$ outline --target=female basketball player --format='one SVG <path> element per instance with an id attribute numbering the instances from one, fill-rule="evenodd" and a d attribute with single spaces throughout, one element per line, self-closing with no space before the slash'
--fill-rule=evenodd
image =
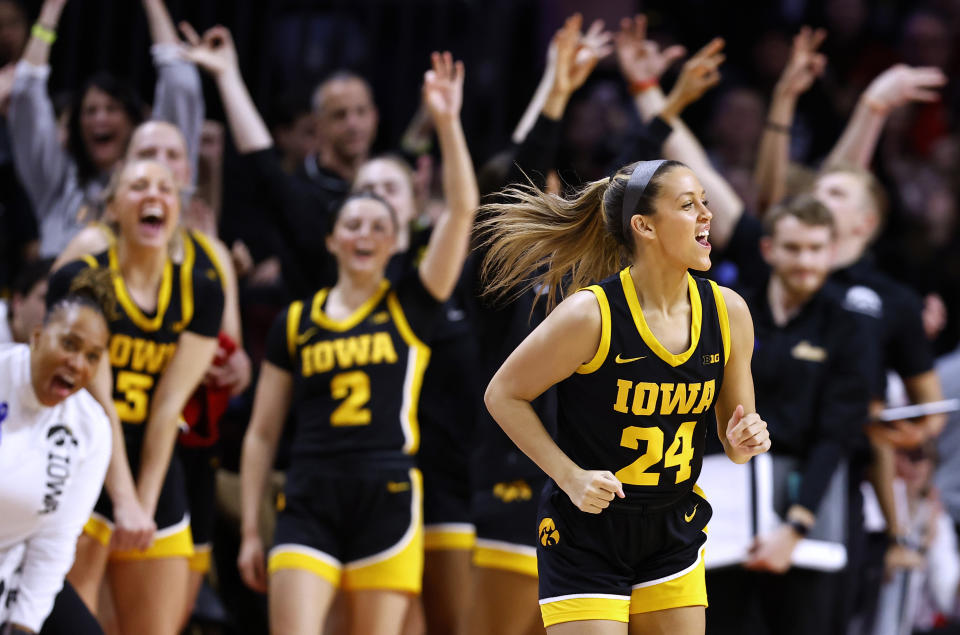
<path id="1" fill-rule="evenodd" d="M 398 633 L 412 595 L 420 591 L 423 557 L 420 473 L 412 467 L 419 440 L 417 405 L 429 349 L 424 343 L 443 300 L 451 295 L 465 257 L 478 196 L 472 167 L 459 120 L 464 69 L 448 53 L 433 55 L 433 68 L 425 77 L 424 98 L 434 122 L 443 155 L 445 191 L 450 210 L 437 222 L 419 268 L 393 285 L 383 277 L 399 231 L 396 214 L 388 202 L 373 193 L 353 194 L 340 206 L 325 245 L 337 260 L 338 283 L 285 310 L 272 327 L 241 462 L 244 536 L 238 563 L 245 581 L 253 588 L 266 589 L 263 548 L 257 532 L 256 512 L 286 414 L 292 409 L 297 420 L 283 508 L 268 563 L 271 631 L 314 634 L 320 629 L 337 586 L 347 592 L 353 633 Z"/>
<path id="2" fill-rule="evenodd" d="M 755 412 L 750 362 L 753 344 L 752 322 L 744 301 L 735 293 L 687 273 L 710 268 L 709 211 L 702 186 L 691 170 L 676 161 L 649 161 L 628 165 L 609 178 L 590 183 L 572 200 L 545 194 L 534 188 L 511 188 L 506 203 L 488 206 L 493 216 L 483 223 L 490 249 L 484 264 L 490 292 L 535 285 L 548 289 L 548 307 L 560 293 L 603 280 L 569 296 L 515 350 L 490 382 L 485 398 L 489 410 L 510 438 L 551 477 L 540 500 L 538 560 L 541 612 L 550 633 L 627 633 L 661 633 L 703 633 L 706 598 L 702 547 L 711 510 L 697 485 L 707 427 L 716 417 L 719 435 L 729 457 L 739 464 L 770 448 L 766 425 Z M 556 383 L 559 401 L 558 442 L 551 440 L 529 402 Z"/>
<path id="3" fill-rule="evenodd" d="M 454 294 L 446 301 L 431 333 L 431 359 L 424 378 L 418 415 L 421 431 L 421 440 L 417 461 L 423 477 L 424 567 L 422 606 L 428 632 L 458 634 L 466 628 L 472 596 L 462 590 L 472 586 L 471 556 L 476 535 L 471 516 L 471 494 L 468 470 L 475 412 L 480 403 L 480 382 L 477 376 L 478 354 L 473 322 L 467 308 L 471 302 L 464 284 L 458 283 Z M 359 168 L 352 190 L 373 192 L 384 198 L 396 211 L 401 230 L 397 242 L 397 252 L 387 270 L 387 277 L 393 281 L 415 270 L 432 230 L 428 227 L 402 232 L 419 215 L 412 172 L 402 158 L 386 155 L 369 160 Z M 409 619 L 414 622 L 417 615 L 412 612 Z"/>
<path id="4" fill-rule="evenodd" d="M 171 257 L 176 264 L 193 268 L 221 284 L 225 300 L 221 330 L 224 348 L 218 356 L 224 363 L 209 367 L 206 384 L 200 387 L 190 402 L 195 405 L 213 395 L 212 399 L 225 401 L 228 395 L 241 393 L 250 382 L 250 361 L 243 349 L 236 273 L 227 247 L 213 235 L 206 234 L 193 227 L 185 226 L 185 219 L 181 218 L 181 224 L 171 242 Z M 177 451 L 184 470 L 190 509 L 194 554 L 190 559 L 190 575 L 184 621 L 189 618 L 204 575 L 210 568 L 214 514 L 215 472 L 212 462 L 216 451 L 217 421 L 209 419 L 210 409 L 188 407 L 184 417 L 192 429 L 180 437 Z M 156 159 L 170 169 L 182 194 L 193 181 L 188 145 L 180 130 L 170 122 L 149 121 L 134 129 L 126 154 L 126 160 Z M 95 254 L 105 250 L 116 240 L 115 221 L 107 214 L 98 213 L 70 242 L 54 263 L 54 268 L 88 254 Z M 190 195 L 183 195 L 181 205 L 185 210 L 190 204 Z"/>
<path id="5" fill-rule="evenodd" d="M 99 385 L 96 391 L 114 396 L 106 399 L 108 409 L 114 406 L 123 426 L 124 445 L 141 504 L 153 517 L 158 528 L 152 544 L 146 550 L 110 550 L 113 509 L 107 496 L 102 494 L 78 544 L 78 557 L 69 578 L 92 606 L 105 568 L 109 577 L 116 616 L 121 632 L 152 633 L 178 633 L 188 577 L 188 558 L 193 553 L 182 468 L 172 453 L 179 429 L 180 413 L 215 355 L 224 299 L 218 283 L 187 264 L 174 264 L 169 257 L 170 242 L 176 228 L 180 212 L 179 190 L 169 169 L 156 161 L 134 161 L 120 168 L 107 192 L 107 210 L 118 224 L 117 240 L 107 251 L 66 265 L 51 278 L 49 297 L 56 299 L 72 278 L 85 268 L 109 268 L 115 275 L 115 287 L 120 307 L 120 318 L 111 322 L 110 365 L 113 369 L 112 392 Z"/>
<path id="6" fill-rule="evenodd" d="M 77 280 L 66 296 L 47 311 L 42 325 L 35 328 L 28 344 L 0 345 L 0 450 L 0 512 L 4 517 L 0 533 L 0 632 L 16 634 L 36 632 L 91 635 L 103 631 L 64 578 L 73 561 L 76 538 L 88 518 L 103 484 L 111 447 L 111 427 L 103 408 L 84 390 L 91 381 L 108 347 L 109 332 L 105 313 L 112 313 L 114 300 L 110 277 L 89 275 Z"/>

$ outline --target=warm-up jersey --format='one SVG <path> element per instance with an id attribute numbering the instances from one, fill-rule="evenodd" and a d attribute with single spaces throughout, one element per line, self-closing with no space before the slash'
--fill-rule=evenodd
<path id="1" fill-rule="evenodd" d="M 50 281 L 47 300 L 49 306 L 68 293 L 72 279 L 86 268 L 109 267 L 114 273 L 114 288 L 117 298 L 117 319 L 109 322 L 110 338 L 108 354 L 113 373 L 115 406 L 126 431 L 139 430 L 149 416 L 152 398 L 163 372 L 176 352 L 178 339 L 186 330 L 205 337 L 216 337 L 221 322 L 224 300 L 219 280 L 211 279 L 202 268 L 194 267 L 197 256 L 193 242 L 185 241 L 183 264 L 176 264 L 168 259 L 161 279 L 155 312 L 148 313 L 140 309 L 132 299 L 121 276 L 115 246 L 96 256 L 85 256 L 80 260 L 69 263 L 54 273 Z"/>
<path id="2" fill-rule="evenodd" d="M 558 385 L 558 444 L 579 467 L 590 470 L 609 470 L 622 482 L 626 500 L 614 499 L 613 504 L 667 505 L 691 491 L 700 473 L 707 430 L 715 430 L 714 404 L 721 386 L 730 342 L 728 317 L 720 289 L 713 282 L 688 276 L 691 309 L 690 346 L 686 351 L 674 355 L 664 348 L 647 326 L 628 268 L 590 288 L 599 302 L 602 317 L 601 340 L 595 357 Z"/>
<path id="3" fill-rule="evenodd" d="M 329 290 L 324 288 L 307 300 L 294 302 L 277 317 L 268 336 L 266 360 L 292 374 L 294 387 L 292 412 L 296 427 L 291 448 L 291 470 L 330 467 L 388 469 L 411 467 L 419 444 L 418 403 L 430 352 L 426 341 L 441 305 L 425 289 L 416 270 L 393 286 L 384 279 L 376 293 L 347 319 L 333 320 L 323 311 Z"/>

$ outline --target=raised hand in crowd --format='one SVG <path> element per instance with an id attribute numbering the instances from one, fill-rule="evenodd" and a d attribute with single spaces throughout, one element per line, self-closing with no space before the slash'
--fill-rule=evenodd
<path id="1" fill-rule="evenodd" d="M 714 38 L 684 64 L 681 72 L 666 99 L 666 103 L 660 113 L 661 117 L 668 121 L 679 116 L 688 105 L 698 100 L 705 92 L 719 83 L 720 79 L 719 67 L 726 57 L 722 52 L 726 42 L 721 38 Z"/>
<path id="2" fill-rule="evenodd" d="M 789 96 L 795 98 L 808 90 L 825 69 L 827 61 L 826 56 L 818 50 L 828 34 L 823 28 L 814 29 L 805 25 L 794 37 L 792 45 L 790 57 L 775 87 L 775 97 L 779 95 Z"/>
<path id="3" fill-rule="evenodd" d="M 431 58 L 433 67 L 425 73 L 423 88 L 423 101 L 435 125 L 440 125 L 458 117 L 462 106 L 464 67 L 461 61 L 454 62 L 450 52 L 439 53 L 434 51 Z"/>
<path id="4" fill-rule="evenodd" d="M 862 99 L 870 108 L 883 115 L 889 114 L 892 110 L 913 102 L 932 102 L 941 98 L 937 89 L 946 84 L 947 78 L 938 67 L 912 67 L 902 64 L 897 64 L 888 69 L 875 78 L 864 92 Z"/>
<path id="5" fill-rule="evenodd" d="M 570 97 L 586 80 L 598 62 L 612 52 L 613 34 L 605 30 L 603 21 L 597 20 L 593 22 L 586 33 L 581 35 L 582 17 L 579 13 L 569 17 L 553 37 L 549 46 L 544 73 L 532 98 L 512 135 L 513 143 L 521 144 L 535 124 L 537 117 L 541 114 L 553 120 L 561 120 Z M 564 58 L 561 67 L 560 56 Z"/>
<path id="6" fill-rule="evenodd" d="M 582 16 L 578 13 L 568 18 L 563 27 L 555 34 L 551 46 L 555 49 L 556 57 L 551 87 L 542 111 L 545 115 L 554 119 L 560 119 L 572 94 L 583 85 L 600 60 L 611 52 L 610 42 L 613 36 L 603 30 L 603 23 L 595 20 L 585 36 L 581 34 Z"/>
<path id="7" fill-rule="evenodd" d="M 621 71 L 629 85 L 630 91 L 633 95 L 647 86 L 657 84 L 663 73 L 673 64 L 686 54 L 686 49 L 679 45 L 670 46 L 662 50 L 656 42 L 647 38 L 647 18 L 643 15 L 637 15 L 632 18 L 623 18 L 620 23 L 620 30 L 614 37 L 617 56 Z"/>
<path id="8" fill-rule="evenodd" d="M 647 122 L 658 116 L 669 124 L 673 130 L 662 146 L 663 157 L 683 162 L 696 173 L 706 191 L 710 192 L 712 218 L 710 230 L 710 243 L 723 249 L 728 242 L 735 226 L 744 209 L 744 203 L 730 184 L 715 168 L 698 139 L 680 118 L 678 106 L 687 105 L 693 96 L 699 96 L 714 83 L 716 69 L 724 60 L 722 53 L 723 41 L 716 37 L 693 56 L 692 63 L 685 65 L 677 82 L 679 86 L 670 106 L 657 80 L 640 85 L 632 83 L 631 92 L 634 96 L 634 103 L 642 120 Z M 645 51 L 644 56 L 653 58 L 645 67 L 661 71 L 675 58 L 659 51 L 659 47 L 654 42 L 632 42 L 643 32 L 636 28 L 636 19 L 627 34 L 631 41 L 630 50 Z M 618 49 L 623 46 L 624 31 L 621 31 Z M 624 73 L 626 80 L 631 76 Z"/>
<path id="9" fill-rule="evenodd" d="M 937 67 L 914 67 L 898 64 L 889 68 L 874 79 L 861 96 L 843 133 L 824 164 L 846 163 L 866 169 L 872 160 L 880 134 L 888 116 L 893 110 L 913 102 L 931 102 L 939 99 L 939 91 L 947 82 L 947 76 Z"/>
<path id="10" fill-rule="evenodd" d="M 826 56 L 817 51 L 826 37 L 826 30 L 804 26 L 794 38 L 789 59 L 774 89 L 764 131 L 758 153 L 755 175 L 758 191 L 759 213 L 782 200 L 786 194 L 787 173 L 789 164 L 790 129 L 793 123 L 797 98 L 810 88 L 813 83 L 824 71 L 827 61 Z"/>
<path id="11" fill-rule="evenodd" d="M 186 40 L 181 54 L 186 59 L 194 63 L 212 76 L 216 81 L 234 143 L 240 153 L 245 154 L 268 148 L 273 145 L 273 140 L 244 83 L 240 71 L 236 48 L 229 30 L 225 27 L 218 25 L 207 30 L 202 37 L 187 22 L 181 22 L 179 26 Z"/>
<path id="12" fill-rule="evenodd" d="M 229 30 L 225 27 L 218 25 L 207 30 L 201 38 L 188 22 L 180 22 L 179 27 L 186 40 L 186 46 L 182 49 L 184 58 L 194 63 L 215 78 L 219 78 L 223 74 L 229 72 L 239 72 L 239 67 L 236 49 Z"/>

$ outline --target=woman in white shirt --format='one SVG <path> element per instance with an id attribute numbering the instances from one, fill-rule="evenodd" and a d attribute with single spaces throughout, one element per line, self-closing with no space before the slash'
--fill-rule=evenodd
<path id="1" fill-rule="evenodd" d="M 99 633 L 99 626 L 69 587 L 62 590 L 65 576 L 73 561 L 76 542 L 100 492 L 111 451 L 111 427 L 104 410 L 85 389 L 103 358 L 108 340 L 107 314 L 113 311 L 112 285 L 108 272 L 91 271 L 89 275 L 77 279 L 68 294 L 48 309 L 43 324 L 35 328 L 28 344 L 0 344 L 0 475 L 0 605 L 0 635 L 32 633 Z M 52 612 L 61 615 L 67 630 L 59 629 L 46 619 Z"/>

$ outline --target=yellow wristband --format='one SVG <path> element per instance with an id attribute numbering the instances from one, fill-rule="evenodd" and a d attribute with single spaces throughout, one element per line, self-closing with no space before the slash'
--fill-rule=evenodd
<path id="1" fill-rule="evenodd" d="M 57 38 L 56 32 L 44 26 L 39 23 L 35 23 L 31 30 L 31 35 L 44 42 L 49 45 L 53 45 Z"/>

